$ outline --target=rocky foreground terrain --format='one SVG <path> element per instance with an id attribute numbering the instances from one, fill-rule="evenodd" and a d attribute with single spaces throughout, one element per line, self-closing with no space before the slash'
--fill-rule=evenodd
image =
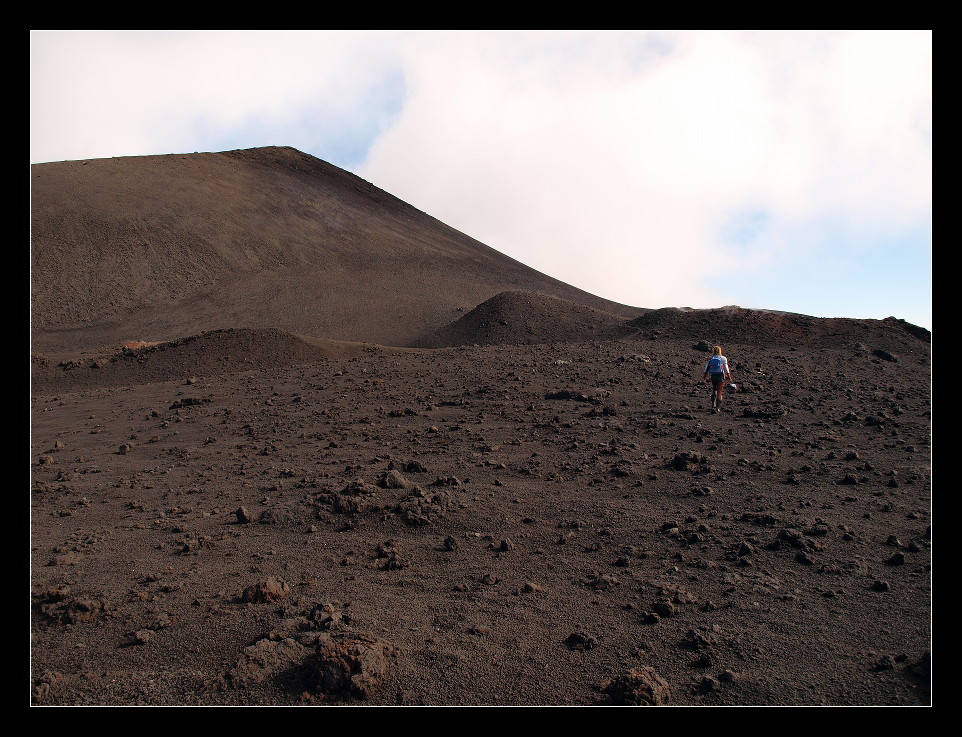
<path id="1" fill-rule="evenodd" d="M 259 706 L 931 705 L 931 335 L 901 320 L 822 319 L 769 310 L 634 307 L 610 302 L 548 277 L 457 231 L 348 172 L 286 146 L 225 152 L 58 162 L 31 167 L 30 703 L 37 706 Z M 702 369 L 715 343 L 723 345 L 739 389 L 711 414 Z"/>
<path id="2" fill-rule="evenodd" d="M 45 705 L 926 705 L 930 703 L 931 608 L 930 346 L 893 321 L 794 321 L 799 333 L 783 344 L 747 341 L 778 315 L 740 314 L 745 331 L 723 345 L 740 388 L 715 416 L 701 374 L 709 346 L 679 328 L 700 316 L 668 310 L 659 328 L 651 317 L 628 338 L 573 343 L 457 346 L 432 350 L 328 343 L 326 355 L 296 355 L 292 336 L 229 331 L 167 346 L 146 346 L 54 365 L 36 358 L 32 422 L 32 702 Z M 250 369 L 259 347 L 275 364 Z"/>

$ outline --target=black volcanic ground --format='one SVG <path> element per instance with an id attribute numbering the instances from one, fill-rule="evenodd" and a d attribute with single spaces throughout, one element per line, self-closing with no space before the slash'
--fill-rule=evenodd
<path id="1" fill-rule="evenodd" d="M 601 300 L 517 263 L 344 171 L 287 147 L 218 153 L 67 162 L 32 166 L 31 701 L 37 705 L 926 705 L 931 703 L 931 349 L 928 332 L 899 320 L 828 319 L 735 307 L 701 310 L 629 307 Z M 701 371 L 713 343 L 722 343 L 740 387 L 716 416 L 708 411 Z"/>

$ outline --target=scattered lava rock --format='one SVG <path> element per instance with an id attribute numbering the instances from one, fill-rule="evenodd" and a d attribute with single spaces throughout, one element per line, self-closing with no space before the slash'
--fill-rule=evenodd
<path id="1" fill-rule="evenodd" d="M 602 685 L 602 691 L 609 697 L 611 705 L 655 706 L 668 704 L 670 697 L 670 687 L 666 680 L 659 675 L 654 669 L 646 666 L 641 666 L 630 670 L 624 675 L 617 677 Z"/>
<path id="2" fill-rule="evenodd" d="M 707 626 L 700 626 L 688 631 L 682 645 L 689 650 L 702 651 L 710 650 L 718 645 L 722 642 L 722 629 L 717 625 L 711 625 Z"/>
<path id="3" fill-rule="evenodd" d="M 430 524 L 444 517 L 453 501 L 452 494 L 445 490 L 435 490 L 427 491 L 416 486 L 412 493 L 397 505 L 396 510 L 399 517 L 406 523 L 413 526 L 421 526 Z"/>
<path id="4" fill-rule="evenodd" d="M 300 666 L 312 656 L 312 649 L 291 638 L 276 640 L 262 638 L 253 644 L 244 648 L 234 665 L 207 687 L 213 690 L 238 689 L 248 689 L 276 677 L 280 674 Z"/>
<path id="5" fill-rule="evenodd" d="M 394 469 L 386 472 L 378 479 L 377 484 L 379 487 L 387 489 L 402 489 L 409 488 L 411 485 L 398 470 Z"/>
<path id="6" fill-rule="evenodd" d="M 707 457 L 696 452 L 689 451 L 676 454 L 668 466 L 675 470 L 696 472 L 704 470 L 708 461 Z"/>
<path id="7" fill-rule="evenodd" d="M 600 400 L 592 397 L 582 392 L 570 390 L 560 390 L 562 391 L 551 392 L 545 395 L 545 399 L 552 400 L 565 400 L 589 403 L 601 404 Z"/>
<path id="8" fill-rule="evenodd" d="M 352 634 L 335 635 L 323 634 L 318 642 L 313 667 L 316 678 L 316 690 L 325 695 L 342 698 L 355 698 L 365 700 L 371 698 L 380 688 L 396 654 L 396 650 L 392 645 L 364 635 Z"/>
<path id="9" fill-rule="evenodd" d="M 579 632 L 574 632 L 565 639 L 565 643 L 569 649 L 576 650 L 589 650 L 595 648 L 599 643 L 595 637 Z"/>
<path id="10" fill-rule="evenodd" d="M 747 418 L 776 419 L 783 417 L 788 414 L 788 409 L 780 403 L 776 402 L 770 404 L 761 406 L 745 407 L 742 412 L 742 416 Z"/>
<path id="11" fill-rule="evenodd" d="M 106 608 L 102 601 L 89 598 L 81 597 L 62 600 L 56 600 L 41 605 L 40 610 L 47 618 L 65 624 L 90 623 Z"/>
<path id="12" fill-rule="evenodd" d="M 278 601 L 287 597 L 290 593 L 290 586 L 284 581 L 271 576 L 246 588 L 242 593 L 241 600 L 248 603 L 266 603 Z"/>
<path id="13" fill-rule="evenodd" d="M 402 555 L 402 551 L 394 540 L 389 540 L 377 546 L 376 557 L 374 567 L 383 570 L 397 570 L 410 566 L 410 561 Z"/>
<path id="14" fill-rule="evenodd" d="M 898 358 L 889 352 L 882 349 L 874 349 L 871 354 L 886 361 L 893 362 L 898 362 Z"/>
<path id="15" fill-rule="evenodd" d="M 906 560 L 904 553 L 900 552 L 896 552 L 889 558 L 885 561 L 887 565 L 894 566 L 899 566 L 904 564 Z"/>

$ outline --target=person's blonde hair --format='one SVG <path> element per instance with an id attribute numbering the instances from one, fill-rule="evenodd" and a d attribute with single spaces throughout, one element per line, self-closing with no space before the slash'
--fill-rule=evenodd
<path id="1" fill-rule="evenodd" d="M 720 345 L 716 345 L 713 350 L 713 355 L 721 355 L 722 353 L 722 348 Z"/>

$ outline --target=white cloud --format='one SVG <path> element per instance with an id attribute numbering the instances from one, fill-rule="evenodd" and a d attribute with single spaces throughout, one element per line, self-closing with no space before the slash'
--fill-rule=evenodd
<path id="1" fill-rule="evenodd" d="M 725 285 L 748 273 L 762 281 L 830 249 L 860 259 L 910 233 L 918 250 L 931 213 L 931 34 L 927 32 L 286 32 L 33 32 L 31 48 L 31 161 L 43 161 L 288 144 L 338 164 L 348 159 L 358 174 L 443 221 L 531 266 L 600 296 L 640 306 L 713 306 L 740 302 Z M 874 289 L 854 267 L 850 299 Z M 817 304 L 819 285 L 802 285 Z"/>
<path id="2" fill-rule="evenodd" d="M 369 115 L 370 92 L 391 70 L 390 47 L 379 43 L 379 34 L 280 32 L 33 32 L 31 42 L 31 161 L 39 161 L 191 151 L 202 141 L 234 137 L 239 129 L 257 127 L 252 145 L 296 145 L 283 136 L 294 131 L 316 146 L 324 145 L 323 133 L 354 124 L 357 118 Z"/>
<path id="3" fill-rule="evenodd" d="M 415 36 L 401 51 L 409 94 L 397 123 L 373 145 L 362 175 L 456 227 L 534 267 L 593 292 L 631 304 L 712 306 L 727 297 L 711 277 L 732 264 L 721 259 L 719 234 L 731 218 L 747 211 L 769 215 L 759 238 L 740 245 L 741 263 L 759 267 L 802 257 L 809 246 L 801 237 L 842 223 L 861 244 L 880 232 L 915 226 L 927 217 L 930 198 L 930 36 L 905 33 L 702 33 L 657 35 L 518 33 Z"/>

